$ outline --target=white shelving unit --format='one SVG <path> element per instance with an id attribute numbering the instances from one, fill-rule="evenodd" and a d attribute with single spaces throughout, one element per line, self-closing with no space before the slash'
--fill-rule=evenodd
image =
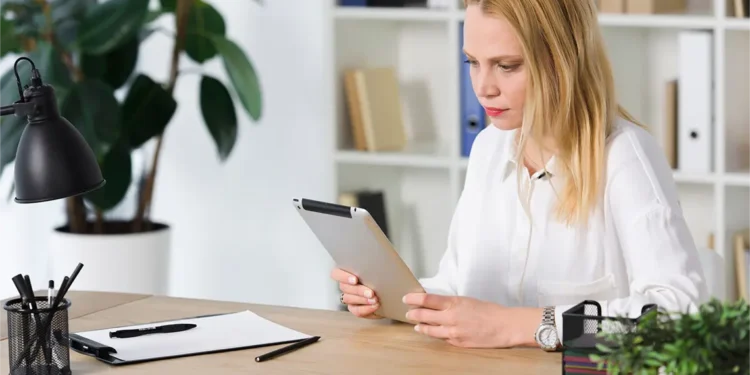
<path id="1" fill-rule="evenodd" d="M 444 252 L 448 229 L 456 201 L 462 189 L 467 160 L 460 155 L 459 32 L 464 13 L 456 0 L 452 9 L 339 7 L 336 0 L 329 0 L 331 77 L 330 83 L 332 119 L 331 133 L 336 139 L 334 154 L 337 193 L 359 189 L 379 189 L 384 191 L 391 237 L 403 257 L 418 277 L 433 275 Z M 708 174 L 674 173 L 687 219 L 698 246 L 707 246 L 709 235 L 714 234 L 714 248 L 725 258 L 727 297 L 735 296 L 734 262 L 730 238 L 736 230 L 750 226 L 750 64 L 750 20 L 725 17 L 725 1 L 716 1 L 704 9 L 684 15 L 648 15 L 600 14 L 600 23 L 607 41 L 622 104 L 640 120 L 648 125 L 657 137 L 662 137 L 664 84 L 677 74 L 677 33 L 682 30 L 706 30 L 714 35 L 714 169 Z M 401 84 L 408 136 L 412 142 L 405 151 L 374 153 L 353 151 L 341 72 L 347 67 L 395 66 Z"/>

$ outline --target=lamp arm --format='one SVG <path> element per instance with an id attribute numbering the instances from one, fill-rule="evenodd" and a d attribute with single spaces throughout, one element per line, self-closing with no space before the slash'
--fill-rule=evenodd
<path id="1" fill-rule="evenodd" d="M 7 105 L 9 106 L 4 106 L 0 107 L 0 116 L 15 114 L 16 110 L 14 106 L 12 105 Z"/>
<path id="2" fill-rule="evenodd" d="M 26 102 L 18 101 L 13 104 L 5 106 L 0 107 L 0 116 L 10 115 L 15 114 L 16 116 L 23 117 L 34 114 L 37 109 L 36 103 L 30 101 Z"/>

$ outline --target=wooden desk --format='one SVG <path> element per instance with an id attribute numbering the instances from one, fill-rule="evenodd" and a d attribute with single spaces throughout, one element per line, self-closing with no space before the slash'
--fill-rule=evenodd
<path id="1" fill-rule="evenodd" d="M 276 322 L 308 334 L 321 336 L 321 341 L 296 352 L 262 363 L 253 362 L 256 355 L 270 351 L 276 347 L 259 348 L 157 361 L 123 366 L 111 366 L 71 350 L 71 366 L 74 374 L 244 374 L 258 373 L 267 374 L 310 373 L 325 374 L 441 374 L 497 373 L 518 375 L 533 374 L 561 374 L 561 355 L 557 353 L 546 353 L 538 349 L 469 349 L 457 348 L 414 332 L 411 325 L 385 320 L 358 319 L 347 312 L 320 310 L 153 296 L 81 292 L 70 292 L 70 296 L 75 313 L 71 313 L 70 328 L 72 333 L 115 326 L 144 323 L 206 314 L 235 312 L 247 309 Z M 3 337 L 0 343 L 0 374 L 9 374 L 7 338 Z"/>

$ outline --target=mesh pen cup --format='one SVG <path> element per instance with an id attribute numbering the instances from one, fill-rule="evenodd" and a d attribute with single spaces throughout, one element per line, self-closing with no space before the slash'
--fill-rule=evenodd
<path id="1" fill-rule="evenodd" d="M 64 298 L 54 310 L 45 297 L 35 297 L 37 310 L 33 310 L 30 304 L 25 304 L 21 298 L 7 301 L 3 308 L 7 311 L 8 337 L 8 347 L 10 375 L 71 375 L 70 362 L 69 337 L 69 323 L 68 312 L 70 305 L 70 301 Z"/>

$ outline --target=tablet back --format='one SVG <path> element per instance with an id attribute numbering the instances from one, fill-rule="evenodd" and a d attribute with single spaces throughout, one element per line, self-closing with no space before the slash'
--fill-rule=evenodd
<path id="1" fill-rule="evenodd" d="M 299 198 L 292 200 L 295 208 L 331 256 L 338 267 L 359 277 L 361 283 L 375 291 L 380 302 L 380 308 L 376 311 L 377 315 L 404 322 L 409 322 L 404 315 L 410 308 L 401 301 L 404 295 L 413 292 L 425 292 L 420 283 L 400 257 L 373 218 L 365 209 Z"/>

